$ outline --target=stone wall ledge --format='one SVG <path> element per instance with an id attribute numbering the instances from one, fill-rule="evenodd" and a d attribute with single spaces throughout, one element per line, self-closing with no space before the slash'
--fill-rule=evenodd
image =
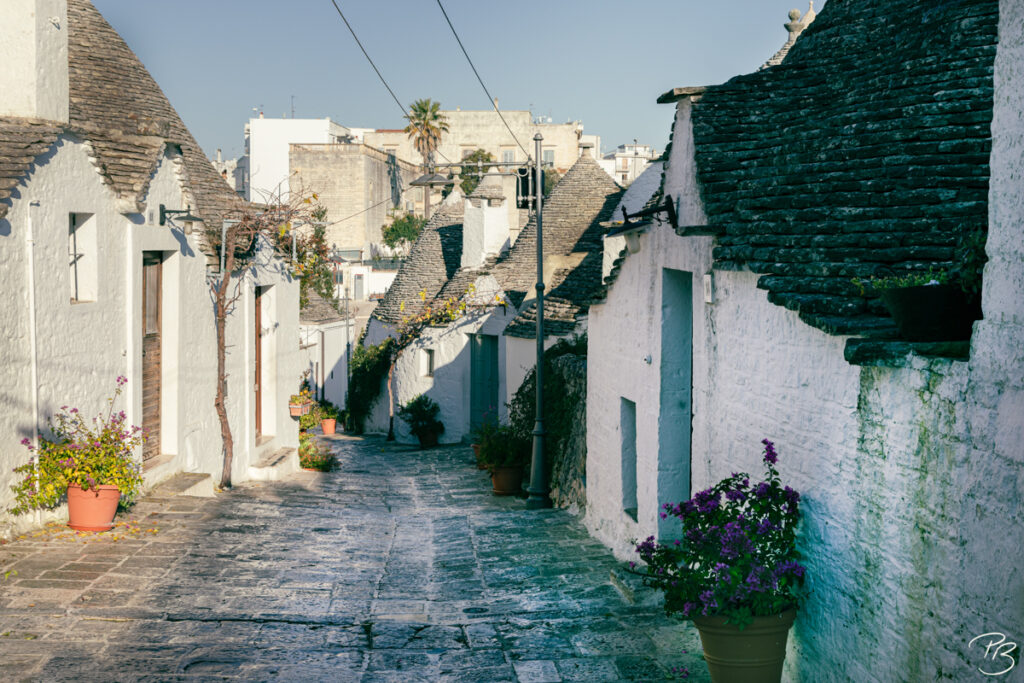
<path id="1" fill-rule="evenodd" d="M 928 357 L 934 357 L 960 361 L 968 361 L 970 352 L 970 341 L 924 342 L 912 342 L 896 340 L 883 340 L 859 338 L 852 338 L 847 341 L 844 352 L 845 359 L 852 365 L 869 366 L 902 367 L 909 364 L 908 355 L 913 354 Z"/>

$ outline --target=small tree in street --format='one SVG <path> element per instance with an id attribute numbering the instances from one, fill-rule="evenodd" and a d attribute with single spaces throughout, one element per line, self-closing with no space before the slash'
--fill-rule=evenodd
<path id="1" fill-rule="evenodd" d="M 226 216 L 223 231 L 212 226 L 206 230 L 206 240 L 216 248 L 223 264 L 219 277 L 211 278 L 210 285 L 214 305 L 217 352 L 217 381 L 214 407 L 220 422 L 224 456 L 220 486 L 228 489 L 231 485 L 231 473 L 233 458 L 233 438 L 226 406 L 227 384 L 226 359 L 227 352 L 226 331 L 227 321 L 246 289 L 242 285 L 243 269 L 253 263 L 258 253 L 269 248 L 279 254 L 287 254 L 291 244 L 291 232 L 298 223 L 310 223 L 317 208 L 313 202 L 318 196 L 293 192 L 288 202 L 269 203 L 262 206 L 248 205 Z M 298 275 L 301 270 L 296 263 L 294 274 Z"/>

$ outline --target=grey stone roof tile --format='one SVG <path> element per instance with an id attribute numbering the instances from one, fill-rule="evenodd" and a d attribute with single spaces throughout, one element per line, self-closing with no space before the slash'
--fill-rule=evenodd
<path id="1" fill-rule="evenodd" d="M 314 291 L 310 290 L 308 294 L 308 302 L 306 307 L 300 310 L 300 323 L 307 324 L 319 324 L 345 321 L 345 317 L 332 303 L 326 300 Z"/>
<path id="2" fill-rule="evenodd" d="M 30 170 L 36 158 L 48 151 L 56 141 L 61 132 L 61 128 L 52 122 L 10 117 L 0 117 L 0 219 L 4 218 L 10 206 L 11 191 Z"/>
<path id="3" fill-rule="evenodd" d="M 693 122 L 698 177 L 708 222 L 724 231 L 712 251 L 717 269 L 748 269 L 765 275 L 760 282 L 773 302 L 799 312 L 806 322 L 834 334 L 879 334 L 891 327 L 876 301 L 848 291 L 849 278 L 871 276 L 884 267 L 894 273 L 952 266 L 954 242 L 964 231 L 987 227 L 992 77 L 997 38 L 998 0 L 913 1 L 861 0 L 857 2 L 830 2 L 797 40 L 781 64 L 708 88 L 694 105 Z"/>
<path id="4" fill-rule="evenodd" d="M 69 123 L 65 124 L 7 117 L 0 119 L 0 217 L 6 212 L 10 190 L 29 170 L 34 159 L 51 147 L 60 134 L 67 132 L 87 142 L 101 175 L 118 197 L 134 210 L 147 192 L 151 177 L 168 143 L 181 151 L 183 180 L 187 194 L 193 203 L 193 212 L 203 218 L 208 226 L 218 225 L 223 215 L 246 205 L 215 170 L 159 87 L 126 43 L 87 0 L 68 0 Z M 209 256 L 212 251 L 204 244 L 204 250 Z"/>
<path id="5" fill-rule="evenodd" d="M 382 322 L 393 325 L 400 324 L 405 317 L 411 317 L 421 312 L 428 302 L 435 298 L 460 267 L 462 247 L 462 222 L 464 199 L 456 189 L 434 213 L 411 248 L 409 254 L 402 264 L 392 284 L 371 316 Z"/>

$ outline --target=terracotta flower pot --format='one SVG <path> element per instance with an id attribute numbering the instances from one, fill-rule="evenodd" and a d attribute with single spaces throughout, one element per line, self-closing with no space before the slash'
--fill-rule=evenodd
<path id="1" fill-rule="evenodd" d="M 481 447 L 480 444 L 474 444 L 470 444 L 474 452 L 476 459 L 476 463 L 477 469 L 481 470 L 486 469 L 486 465 L 482 461 L 480 458 L 480 451 Z"/>
<path id="2" fill-rule="evenodd" d="M 519 493 L 522 485 L 523 471 L 521 467 L 497 467 L 492 472 L 492 485 L 494 494 L 500 496 L 515 495 Z"/>
<path id="3" fill-rule="evenodd" d="M 69 516 L 68 526 L 73 529 L 85 531 L 105 531 L 110 529 L 115 516 L 120 496 L 119 490 L 116 486 L 106 485 L 101 485 L 85 491 L 78 485 L 69 485 L 67 493 Z"/>
<path id="4" fill-rule="evenodd" d="M 331 418 L 331 419 L 326 418 L 321 420 L 321 426 L 323 435 L 331 435 L 335 434 L 336 430 L 336 419 Z"/>
<path id="5" fill-rule="evenodd" d="M 754 617 L 753 622 L 741 630 L 738 626 L 726 623 L 725 618 L 720 616 L 694 617 L 693 621 L 699 632 L 705 657 L 713 683 L 778 683 L 781 679 L 789 631 L 796 616 L 796 611 L 791 609 L 778 615 L 766 617 Z"/>

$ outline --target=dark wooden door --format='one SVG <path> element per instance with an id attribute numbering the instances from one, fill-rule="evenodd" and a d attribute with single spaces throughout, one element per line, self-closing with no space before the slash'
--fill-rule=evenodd
<path id="1" fill-rule="evenodd" d="M 262 365 L 262 304 L 261 300 L 264 288 L 256 287 L 255 292 L 254 316 L 255 320 L 255 365 L 254 371 L 255 397 L 255 431 L 257 438 L 262 434 L 262 394 L 261 387 Z"/>
<path id="2" fill-rule="evenodd" d="M 142 368 L 143 372 L 142 393 L 142 409 L 143 413 L 142 426 L 148 438 L 143 448 L 143 460 L 146 461 L 161 454 L 160 430 L 161 426 L 161 340 L 162 306 L 161 296 L 162 282 L 162 254 L 158 252 L 143 252 L 142 310 Z"/>

